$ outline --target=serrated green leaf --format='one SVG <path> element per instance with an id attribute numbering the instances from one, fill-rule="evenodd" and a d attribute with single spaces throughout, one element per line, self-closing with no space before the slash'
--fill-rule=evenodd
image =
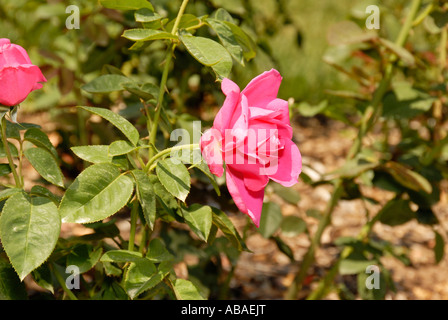
<path id="1" fill-rule="evenodd" d="M 119 140 L 112 142 L 109 147 L 108 153 L 110 157 L 127 154 L 137 149 L 137 148 L 130 143 L 130 142 L 122 140 Z"/>
<path id="2" fill-rule="evenodd" d="M 132 194 L 134 185 L 133 180 L 126 175 L 122 175 L 117 167 L 112 164 L 103 163 L 90 166 L 81 173 L 70 186 L 67 190 L 61 202 L 59 209 L 63 222 L 88 223 L 105 219 L 118 211 L 126 205 Z"/>
<path id="3" fill-rule="evenodd" d="M 104 270 L 106 274 L 106 275 L 111 276 L 117 276 L 115 277 L 121 276 L 122 272 L 123 271 L 119 268 L 113 265 L 112 263 L 108 262 L 102 262 L 103 268 L 104 266 Z"/>
<path id="4" fill-rule="evenodd" d="M 174 161 L 171 159 L 160 160 L 157 164 L 156 172 L 158 179 L 168 192 L 169 192 L 175 197 L 184 202 L 185 202 L 190 190 L 190 175 L 184 164 L 178 161 Z"/>
<path id="5" fill-rule="evenodd" d="M 55 148 L 52 144 L 47 135 L 39 129 L 37 128 L 30 128 L 25 132 L 24 136 L 24 140 L 28 141 L 32 143 L 37 147 L 40 147 L 46 149 L 56 158 L 54 159 L 58 159 L 58 154 Z"/>
<path id="6" fill-rule="evenodd" d="M 101 262 L 134 262 L 139 260 L 143 257 L 141 253 L 139 252 L 132 251 L 126 250 L 111 250 L 106 252 L 105 252 L 100 259 Z"/>
<path id="7" fill-rule="evenodd" d="M 20 131 L 25 130 L 27 130 L 31 128 L 40 128 L 40 126 L 35 124 L 25 123 L 14 123 L 7 120 L 6 133 L 7 137 L 19 140 L 21 139 Z"/>
<path id="8" fill-rule="evenodd" d="M 232 58 L 226 49 L 220 44 L 210 39 L 202 37 L 196 37 L 188 33 L 181 33 L 180 38 L 190 54 L 203 65 L 212 67 L 218 79 L 227 78 L 231 71 L 233 63 Z"/>
<path id="9" fill-rule="evenodd" d="M 143 0 L 100 0 L 101 5 L 105 7 L 105 8 L 121 10 L 127 11 L 128 10 L 138 10 L 144 8 L 146 8 L 152 11 L 154 11 L 154 9 L 152 5 L 149 1 Z"/>
<path id="10" fill-rule="evenodd" d="M 227 21 L 233 23 L 234 23 L 234 19 L 233 18 L 229 12 L 222 8 L 218 8 L 214 14 L 215 15 L 213 15 L 215 19 L 223 21 Z"/>
<path id="11" fill-rule="evenodd" d="M 244 66 L 244 62 L 243 49 L 239 44 L 234 35 L 230 27 L 226 25 L 225 21 L 221 21 L 216 19 L 208 18 L 206 21 L 210 26 L 216 33 L 218 35 L 219 39 L 222 44 L 228 51 L 237 62 Z"/>
<path id="12" fill-rule="evenodd" d="M 142 258 L 142 259 L 132 262 L 126 272 L 124 282 L 124 287 L 127 293 L 132 300 L 140 293 L 142 288 L 146 282 L 150 280 L 155 274 L 156 276 L 157 269 L 153 263 L 147 259 Z"/>
<path id="13" fill-rule="evenodd" d="M 82 86 L 81 89 L 87 92 L 92 93 L 109 93 L 115 91 L 119 91 L 123 90 L 122 84 L 125 83 L 130 82 L 130 79 L 124 76 L 115 74 L 105 74 L 107 75 L 102 75 L 88 83 Z"/>
<path id="14" fill-rule="evenodd" d="M 187 208 L 182 206 L 181 210 L 182 214 L 187 224 L 189 225 L 193 232 L 198 235 L 200 239 L 206 242 L 208 238 L 212 224 L 212 211 L 210 207 L 198 204 L 193 204 Z"/>
<path id="15" fill-rule="evenodd" d="M 135 12 L 134 16 L 137 23 L 138 22 L 144 23 L 156 21 L 162 19 L 162 16 L 152 10 L 151 10 L 147 8 L 142 8 Z"/>
<path id="16" fill-rule="evenodd" d="M 224 212 L 216 208 L 212 207 L 213 219 L 213 223 L 222 231 L 224 235 L 230 242 L 235 247 L 240 251 L 250 251 L 242 239 L 232 222 L 227 216 Z"/>
<path id="17" fill-rule="evenodd" d="M 205 300 L 205 298 L 200 295 L 199 291 L 194 285 L 191 281 L 183 279 L 177 279 L 172 282 L 172 286 L 176 297 L 179 300 Z"/>
<path id="18" fill-rule="evenodd" d="M 135 29 L 129 29 L 124 32 L 122 36 L 127 39 L 134 41 L 150 41 L 155 40 L 168 39 L 177 40 L 178 38 L 177 36 L 172 34 L 168 32 L 158 30 L 148 29 L 143 29 L 137 28 Z"/>
<path id="19" fill-rule="evenodd" d="M 95 164 L 100 163 L 111 163 L 113 157 L 108 154 L 109 146 L 107 145 L 89 145 L 87 146 L 78 146 L 69 148 L 74 152 L 73 153 L 81 159 Z"/>
<path id="20" fill-rule="evenodd" d="M 178 204 L 175 197 L 170 194 L 160 182 L 157 176 L 153 174 L 149 174 L 148 176 L 153 186 L 154 193 L 155 191 L 157 201 L 159 202 L 166 212 L 172 214 L 170 215 L 175 215 L 174 210 L 177 210 L 178 206 Z"/>
<path id="21" fill-rule="evenodd" d="M 10 188 L 0 191 L 0 201 L 6 200 L 8 198 L 17 193 L 22 192 L 22 189 L 18 188 Z"/>
<path id="22" fill-rule="evenodd" d="M 35 148 L 31 148 L 24 151 L 25 156 L 34 168 L 45 180 L 62 188 L 64 188 L 63 176 L 60 168 L 54 157 L 50 152 L 44 149 L 37 147 Z"/>
<path id="23" fill-rule="evenodd" d="M 139 134 L 137 130 L 128 120 L 117 114 L 107 109 L 102 108 L 90 107 L 80 107 L 90 112 L 100 116 L 110 122 L 124 134 L 135 147 L 138 142 L 139 138 Z"/>
<path id="24" fill-rule="evenodd" d="M 172 265 L 162 262 L 156 270 L 154 264 L 147 259 L 142 259 L 136 262 L 132 262 L 126 274 L 124 284 L 125 289 L 130 298 L 133 299 L 142 293 L 154 287 L 164 279 L 168 275 Z"/>
<path id="25" fill-rule="evenodd" d="M 6 202 L 0 217 L 0 236 L 4 248 L 10 260 L 21 280 L 45 261 L 51 254 L 55 246 L 59 236 L 61 224 L 61 220 L 56 205 L 47 198 L 39 197 L 31 197 L 24 193 L 17 193 L 9 198 Z"/>
<path id="26" fill-rule="evenodd" d="M 243 50 L 243 54 L 244 58 L 248 61 L 254 58 L 256 55 L 257 46 L 251 37 L 245 32 L 244 32 L 242 28 L 233 23 L 228 21 L 224 21 L 224 24 L 230 29 L 233 34 L 234 37 L 239 45 Z"/>
<path id="27" fill-rule="evenodd" d="M 153 229 L 156 217 L 156 196 L 152 185 L 150 180 L 148 176 L 144 171 L 138 170 L 134 170 L 131 172 L 134 177 L 136 184 L 137 196 L 142 208 L 144 217 L 147 224 L 151 230 Z"/>

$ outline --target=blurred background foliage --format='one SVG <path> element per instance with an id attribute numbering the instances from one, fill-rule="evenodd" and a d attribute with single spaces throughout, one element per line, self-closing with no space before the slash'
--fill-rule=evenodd
<path id="1" fill-rule="evenodd" d="M 29 110 L 53 109 L 76 102 L 76 82 L 87 82 L 96 76 L 105 64 L 122 66 L 123 73 L 149 77 L 147 71 L 151 67 L 151 76 L 157 77 L 153 69 L 160 69 L 159 65 L 163 50 L 159 52 L 152 47 L 136 52 L 130 51 L 131 42 L 121 37 L 124 28 L 136 27 L 132 13 L 122 14 L 102 7 L 95 1 L 68 1 L 0 0 L 0 27 L 1 37 L 6 37 L 28 49 L 35 63 L 43 66 L 51 81 L 44 91 L 34 94 L 34 100 L 22 105 Z M 254 1 L 232 0 L 233 1 L 212 0 L 210 1 L 193 1 L 186 10 L 198 16 L 210 14 L 217 8 L 222 7 L 231 13 L 241 23 L 241 27 L 255 39 L 260 49 L 254 59 L 245 67 L 236 65 L 232 75 L 233 80 L 242 85 L 264 70 L 274 67 L 280 71 L 284 78 L 281 88 L 280 96 L 285 99 L 292 97 L 297 101 L 307 101 L 318 104 L 327 97 L 324 88 L 330 88 L 335 90 L 352 88 L 353 83 L 322 62 L 322 57 L 329 46 L 326 35 L 329 27 L 334 23 L 352 17 L 364 24 L 366 4 L 375 4 L 379 1 L 313 1 L 309 0 L 301 1 L 272 0 Z M 65 8 L 70 5 L 77 5 L 81 11 L 81 30 L 69 30 L 65 28 L 65 21 L 69 15 Z M 154 2 L 155 7 L 172 20 L 181 1 L 167 1 L 162 0 Z M 400 26 L 395 19 L 389 19 L 385 9 L 383 21 L 388 26 L 382 29 L 394 35 Z M 388 3 L 393 3 L 391 15 L 393 15 L 398 2 L 406 3 L 406 1 L 382 1 L 382 7 L 388 9 Z"/>
<path id="2" fill-rule="evenodd" d="M 327 31 L 335 23 L 349 18 L 363 27 L 366 17 L 365 8 L 369 5 L 379 5 L 381 10 L 381 24 L 380 35 L 387 39 L 395 39 L 401 24 L 396 18 L 408 1 L 344 0 L 339 1 L 285 0 L 275 1 L 235 0 L 229 1 L 211 0 L 207 1 L 194 1 L 187 7 L 187 12 L 198 16 L 210 14 L 217 8 L 222 7 L 232 14 L 240 23 L 242 28 L 255 39 L 259 48 L 256 57 L 244 67 L 235 63 L 231 78 L 242 86 L 256 75 L 273 67 L 277 68 L 283 76 L 280 97 L 286 99 L 293 98 L 296 103 L 307 102 L 302 107 L 304 115 L 313 115 L 319 112 L 344 120 L 346 112 L 353 112 L 354 101 L 329 94 L 328 90 L 344 92 L 355 89 L 358 83 L 324 62 L 327 52 L 331 58 L 344 58 L 343 52 L 333 53 L 327 39 Z M 43 91 L 33 93 L 33 99 L 29 99 L 21 106 L 30 111 L 47 110 L 56 116 L 64 107 L 80 103 L 80 85 L 94 79 L 106 64 L 120 67 L 126 75 L 134 75 L 140 79 L 156 80 L 160 73 L 164 47 L 158 42 L 143 50 L 135 51 L 129 50 L 132 42 L 121 37 L 125 28 L 137 27 L 132 12 L 122 13 L 101 7 L 97 1 L 70 1 L 0 0 L 0 35 L 27 48 L 31 55 L 33 62 L 43 67 L 45 73 L 50 80 Z M 211 91 L 206 78 L 201 81 L 204 86 L 194 86 L 201 79 L 194 75 L 202 75 L 199 65 L 185 57 L 177 56 L 179 62 L 190 64 L 188 73 L 179 78 L 174 73 L 172 79 L 171 86 L 183 90 L 182 95 L 191 95 L 189 102 L 191 107 L 197 107 L 202 93 Z M 81 11 L 81 29 L 67 30 L 65 22 L 70 13 L 65 13 L 68 5 L 77 5 Z M 412 43 L 421 51 L 432 51 L 437 44 L 437 37 L 429 38 L 420 32 L 413 35 Z M 160 0 L 154 3 L 155 8 L 172 20 L 181 2 Z M 196 99 L 192 93 L 184 90 L 189 87 L 197 90 Z M 182 103 L 183 99 L 178 99 L 176 103 Z"/>

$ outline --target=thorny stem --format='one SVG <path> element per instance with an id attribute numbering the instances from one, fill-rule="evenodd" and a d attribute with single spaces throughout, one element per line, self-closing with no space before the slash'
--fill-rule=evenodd
<path id="1" fill-rule="evenodd" d="M 331 216 L 342 194 L 343 188 L 341 179 L 337 179 L 333 193 L 324 215 L 319 224 L 318 229 L 312 238 L 310 246 L 303 259 L 302 264 L 295 278 L 286 295 L 285 299 L 295 299 L 302 286 L 303 282 L 308 274 L 308 270 L 314 261 L 315 253 L 320 244 L 322 233 L 331 222 Z M 354 158 L 358 154 L 362 147 L 362 141 L 364 137 L 371 128 L 375 122 L 376 117 L 381 114 L 382 107 L 381 103 L 386 92 L 387 92 L 394 70 L 394 63 L 397 57 L 393 55 L 386 66 L 383 78 L 373 96 L 372 102 L 365 112 L 357 138 L 353 146 L 347 156 L 347 160 Z M 416 15 L 421 4 L 421 0 L 413 0 L 409 13 L 403 26 L 402 27 L 395 43 L 398 47 L 403 47 L 411 29 Z M 336 267 L 327 275 L 325 283 L 331 283 L 337 273 Z M 374 218 L 368 225 L 367 232 L 371 228 L 376 221 Z M 348 255 L 348 252 L 343 252 Z"/>

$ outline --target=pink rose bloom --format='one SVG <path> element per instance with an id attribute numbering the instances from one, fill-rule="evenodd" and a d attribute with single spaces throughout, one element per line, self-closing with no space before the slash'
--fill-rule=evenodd
<path id="1" fill-rule="evenodd" d="M 249 215 L 257 227 L 259 227 L 264 195 L 264 189 L 270 178 L 288 188 L 296 183 L 302 167 L 301 155 L 297 146 L 292 141 L 292 128 L 290 124 L 288 102 L 277 97 L 282 78 L 277 70 L 273 69 L 263 73 L 252 80 L 242 92 L 236 84 L 227 78 L 222 81 L 222 90 L 226 97 L 225 102 L 215 118 L 212 128 L 208 130 L 202 135 L 200 143 L 202 154 L 212 173 L 221 177 L 224 171 L 223 164 L 225 165 L 227 187 L 239 210 Z"/>
<path id="2" fill-rule="evenodd" d="M 26 51 L 20 46 L 15 44 L 11 44 L 9 39 L 0 38 L 0 105 L 9 106 L 15 106 L 23 102 L 31 91 L 42 88 L 42 84 L 38 83 L 47 81 L 38 67 L 32 64 Z"/>

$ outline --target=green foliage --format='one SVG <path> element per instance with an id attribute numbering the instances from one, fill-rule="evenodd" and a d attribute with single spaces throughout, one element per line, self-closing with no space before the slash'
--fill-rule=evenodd
<path id="1" fill-rule="evenodd" d="M 50 152 L 45 149 L 41 148 L 31 148 L 24 151 L 25 156 L 31 164 L 42 177 L 49 182 L 63 188 L 64 186 L 63 180 L 63 176 L 59 166 L 54 157 Z"/>
<path id="2" fill-rule="evenodd" d="M 157 168 L 156 170 L 157 176 L 162 185 L 166 188 L 167 191 L 180 200 L 185 202 L 190 190 L 190 175 L 184 164 L 178 161 L 169 159 L 167 160 L 162 160 L 157 163 Z"/>
<path id="3" fill-rule="evenodd" d="M 12 195 L 6 202 L 0 218 L 0 236 L 2 240 L 2 244 L 10 260 L 21 280 L 22 280 L 33 270 L 40 266 L 49 257 L 53 250 L 59 237 L 61 221 L 56 205 L 47 198 L 39 197 L 32 197 L 22 192 Z"/>
<path id="4" fill-rule="evenodd" d="M 118 168 L 112 164 L 100 163 L 91 166 L 84 170 L 68 188 L 60 203 L 59 210 L 63 222 L 84 223 L 89 223 L 99 221 L 111 216 L 126 205 L 133 192 L 133 181 L 129 176 L 121 174 Z"/>

